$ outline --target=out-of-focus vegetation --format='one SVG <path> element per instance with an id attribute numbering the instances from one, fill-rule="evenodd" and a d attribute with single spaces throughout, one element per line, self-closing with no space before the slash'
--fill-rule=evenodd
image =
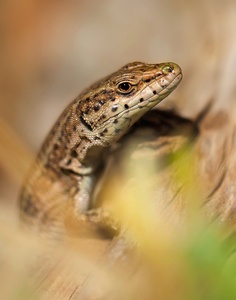
<path id="1" fill-rule="evenodd" d="M 153 199 L 153 191 L 160 188 L 153 183 L 156 176 L 156 169 L 153 160 L 138 161 L 131 167 L 125 158 L 120 164 L 120 170 L 109 174 L 108 184 L 103 193 L 104 199 L 112 199 L 107 205 L 114 215 L 124 227 L 123 237 L 131 248 L 124 257 L 117 255 L 118 263 L 109 256 L 105 257 L 106 241 L 71 238 L 63 242 L 45 240 L 30 232 L 23 232 L 15 221 L 16 217 L 1 209 L 0 253 L 1 257 L 1 286 L 0 290 L 2 299 L 71 299 L 114 299 L 236 299 L 236 262 L 234 253 L 235 247 L 233 237 L 226 239 L 227 234 L 217 221 L 210 224 L 200 208 L 200 195 L 197 190 L 194 182 L 198 181 L 193 172 L 194 158 L 185 149 L 172 160 L 171 170 L 175 170 L 176 176 L 175 180 L 184 183 L 188 182 L 187 189 L 183 192 L 181 201 L 187 201 L 187 208 L 181 221 L 176 222 L 176 217 L 181 211 L 173 211 L 164 199 Z M 83 281 L 91 284 L 81 288 Z M 132 254 L 132 247 L 136 248 L 136 255 Z M 162 201 L 162 205 L 157 205 L 156 200 Z"/>

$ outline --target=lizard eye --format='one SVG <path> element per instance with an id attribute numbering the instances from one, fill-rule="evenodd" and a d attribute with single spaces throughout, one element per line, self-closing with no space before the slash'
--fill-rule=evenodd
<path id="1" fill-rule="evenodd" d="M 128 82 L 123 82 L 118 85 L 119 92 L 124 93 L 122 94 L 126 94 L 130 92 L 132 88 L 132 85 Z"/>

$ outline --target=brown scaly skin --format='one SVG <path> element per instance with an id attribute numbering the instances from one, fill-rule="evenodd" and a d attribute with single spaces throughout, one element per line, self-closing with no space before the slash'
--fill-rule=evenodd
<path id="1" fill-rule="evenodd" d="M 51 225 L 63 225 L 64 218 L 68 207 L 72 208 L 75 217 L 84 213 L 90 208 L 90 201 L 92 192 L 101 168 L 104 163 L 103 158 L 107 148 L 121 138 L 138 119 L 172 92 L 183 78 L 180 67 L 173 63 L 150 64 L 135 62 L 126 65 L 116 72 L 94 84 L 79 95 L 73 102 L 68 105 L 53 127 L 42 147 L 26 179 L 20 195 L 20 204 L 21 216 L 33 226 L 39 229 L 49 229 Z"/>

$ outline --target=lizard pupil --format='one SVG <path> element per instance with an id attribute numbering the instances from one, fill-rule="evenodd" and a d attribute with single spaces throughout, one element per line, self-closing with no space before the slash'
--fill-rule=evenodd
<path id="1" fill-rule="evenodd" d="M 129 82 L 123 82 L 119 84 L 118 87 L 121 92 L 126 92 L 130 91 L 131 85 Z"/>

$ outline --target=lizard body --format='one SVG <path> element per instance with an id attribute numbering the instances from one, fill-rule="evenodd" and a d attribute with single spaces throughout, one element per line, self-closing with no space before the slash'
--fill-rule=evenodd
<path id="1" fill-rule="evenodd" d="M 39 228 L 46 228 L 54 223 L 63 223 L 67 206 L 70 204 L 73 209 L 75 216 L 83 213 L 90 209 L 91 194 L 98 178 L 104 161 L 104 155 L 107 149 L 121 138 L 138 119 L 172 92 L 182 79 L 182 73 L 180 67 L 173 63 L 150 64 L 135 62 L 126 65 L 119 70 L 94 84 L 83 92 L 71 103 L 67 107 L 56 122 L 41 148 L 23 186 L 20 197 L 20 209 L 22 218 Z"/>

